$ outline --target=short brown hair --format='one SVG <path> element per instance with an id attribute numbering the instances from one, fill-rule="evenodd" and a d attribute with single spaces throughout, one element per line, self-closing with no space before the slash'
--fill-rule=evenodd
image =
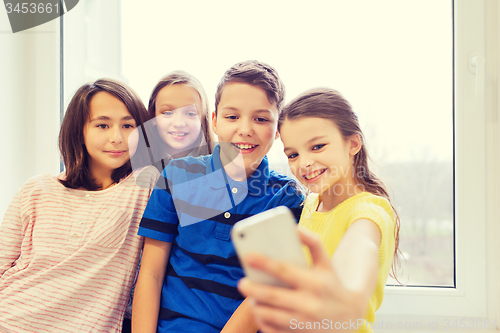
<path id="1" fill-rule="evenodd" d="M 124 103 L 127 109 L 135 121 L 137 126 L 141 126 L 147 118 L 147 112 L 140 98 L 131 88 L 116 80 L 103 78 L 92 83 L 88 83 L 79 88 L 73 97 L 67 108 L 61 127 L 59 135 L 59 148 L 66 170 L 66 178 L 60 182 L 66 187 L 76 189 L 82 187 L 88 190 L 96 190 L 101 189 L 101 185 L 95 183 L 91 176 L 88 164 L 89 156 L 84 142 L 84 127 L 89 119 L 90 115 L 90 102 L 94 95 L 99 92 L 106 92 L 117 98 Z M 130 160 L 122 166 L 114 170 L 111 177 L 113 181 L 117 183 L 124 177 L 131 173 L 132 169 Z"/>
<path id="2" fill-rule="evenodd" d="M 222 93 L 224 86 L 229 83 L 234 82 L 244 83 L 264 89 L 269 102 L 276 104 L 279 114 L 281 111 L 285 95 L 285 87 L 276 70 L 271 66 L 256 60 L 248 60 L 235 64 L 225 72 L 217 87 L 215 98 L 215 112 L 217 115 L 217 109 Z"/>

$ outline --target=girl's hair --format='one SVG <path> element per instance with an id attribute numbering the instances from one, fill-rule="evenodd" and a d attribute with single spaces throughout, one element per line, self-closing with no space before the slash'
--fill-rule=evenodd
<path id="1" fill-rule="evenodd" d="M 84 127 L 90 119 L 90 102 L 96 93 L 101 92 L 106 92 L 112 95 L 124 103 L 127 109 L 135 121 L 137 126 L 141 126 L 147 119 L 147 112 L 139 96 L 129 87 L 122 83 L 112 79 L 106 79 L 102 78 L 92 83 L 88 83 L 79 88 L 69 104 L 62 123 L 59 135 L 59 147 L 66 170 L 66 178 L 60 181 L 64 186 L 76 189 L 82 187 L 88 190 L 96 190 L 101 189 L 101 185 L 95 183 L 89 169 L 89 155 L 85 146 L 84 135 Z M 131 173 L 132 169 L 130 160 L 122 166 L 114 170 L 111 176 L 112 180 L 117 183 L 124 177 Z"/>
<path id="2" fill-rule="evenodd" d="M 202 133 L 197 141 L 198 147 L 196 154 L 196 156 L 210 154 L 212 153 L 211 144 L 211 137 L 209 123 L 209 102 L 205 90 L 199 81 L 193 76 L 184 71 L 179 70 L 171 72 L 162 78 L 160 80 L 154 88 L 149 99 L 148 110 L 149 119 L 154 119 L 156 115 L 156 101 L 158 93 L 164 88 L 177 84 L 182 84 L 191 87 L 196 90 L 200 97 L 202 110 L 200 112 Z"/>
<path id="3" fill-rule="evenodd" d="M 369 156 L 364 141 L 364 136 L 359 125 L 358 117 L 353 111 L 350 104 L 338 91 L 328 88 L 314 88 L 303 93 L 286 105 L 279 117 L 278 124 L 279 130 L 285 120 L 293 120 L 313 117 L 331 120 L 338 128 L 345 141 L 354 135 L 359 135 L 362 143 L 361 150 L 354 156 L 353 171 L 354 179 L 358 185 L 362 187 L 364 191 L 386 198 L 389 202 L 395 214 L 396 219 L 395 234 L 394 264 L 400 267 L 399 252 L 399 238 L 400 220 L 396 210 L 392 203 L 389 195 L 384 184 L 374 173 L 370 171 L 368 163 Z M 395 272 L 395 265 L 393 264 L 392 273 L 396 279 Z"/>

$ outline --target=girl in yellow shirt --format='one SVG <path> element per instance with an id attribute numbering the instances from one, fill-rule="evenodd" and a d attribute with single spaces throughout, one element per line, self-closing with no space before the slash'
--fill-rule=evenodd
<path id="1" fill-rule="evenodd" d="M 312 269 L 303 269 L 276 262 L 261 256 L 248 256 L 245 260 L 251 265 L 275 275 L 295 288 L 285 289 L 257 284 L 244 279 L 240 282 L 240 292 L 254 300 L 252 308 L 257 323 L 263 332 L 285 332 L 300 329 L 322 332 L 328 329 L 361 332 L 372 332 L 371 326 L 375 321 L 375 311 L 381 306 L 386 280 L 398 250 L 399 220 L 383 184 L 369 169 L 367 151 L 357 117 L 350 105 L 337 91 L 326 88 L 317 88 L 305 92 L 287 105 L 280 116 L 279 129 L 291 170 L 297 179 L 311 192 L 306 200 L 299 224 L 319 236 L 320 242 L 302 231 L 301 238 L 308 247 L 307 254 L 313 265 Z"/>

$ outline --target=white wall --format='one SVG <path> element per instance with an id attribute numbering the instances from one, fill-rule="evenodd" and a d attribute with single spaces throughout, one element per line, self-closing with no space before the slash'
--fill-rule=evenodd
<path id="1" fill-rule="evenodd" d="M 38 174 L 47 173 L 55 174 L 59 172 L 58 146 L 57 139 L 59 124 L 59 20 L 55 20 L 38 27 L 12 34 L 5 11 L 0 11 L 0 74 L 0 109 L 2 128 L 0 132 L 0 153 L 2 157 L 0 165 L 0 214 L 2 218 L 15 193 L 26 180 Z"/>

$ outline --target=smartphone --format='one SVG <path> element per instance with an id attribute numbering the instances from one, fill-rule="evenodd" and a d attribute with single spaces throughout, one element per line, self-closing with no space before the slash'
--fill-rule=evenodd
<path id="1" fill-rule="evenodd" d="M 303 267 L 307 267 L 307 263 L 297 231 L 297 224 L 292 213 L 287 207 L 279 206 L 240 221 L 235 224 L 231 232 L 231 237 L 236 250 L 237 254 L 240 259 L 248 253 L 256 253 L 261 254 L 276 260 Z M 253 281 L 281 287 L 290 287 L 276 278 L 262 271 L 249 267 L 242 263 L 245 274 Z"/>

